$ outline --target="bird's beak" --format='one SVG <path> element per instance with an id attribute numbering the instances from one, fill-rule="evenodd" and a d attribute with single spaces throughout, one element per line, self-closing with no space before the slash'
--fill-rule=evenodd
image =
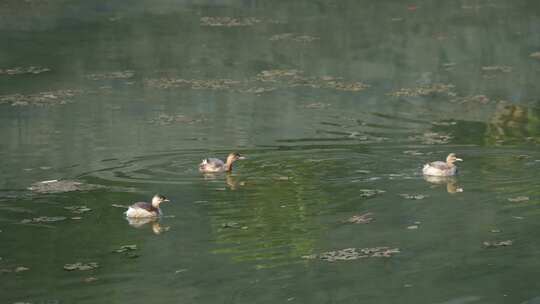
<path id="1" fill-rule="evenodd" d="M 163 202 L 170 202 L 170 200 L 168 199 L 164 199 Z"/>
<path id="2" fill-rule="evenodd" d="M 239 158 L 238 156 L 238 160 L 243 160 L 248 159 L 244 156 L 240 156 Z"/>
<path id="3" fill-rule="evenodd" d="M 456 158 L 455 161 L 462 161 L 464 160 L 460 158 Z"/>

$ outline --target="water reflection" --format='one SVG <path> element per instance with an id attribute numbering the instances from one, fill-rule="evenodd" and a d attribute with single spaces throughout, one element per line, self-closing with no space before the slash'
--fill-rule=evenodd
<path id="1" fill-rule="evenodd" d="M 15 207 L 41 214 L 66 215 L 61 203 L 78 201 L 93 208 L 82 221 L 59 223 L 52 229 L 33 230 L 26 225 L 8 225 L 32 217 L 17 210 L 5 210 L 0 219 L 0 257 L 17 260 L 33 269 L 1 283 L 3 302 L 39 302 L 52 292 L 65 303 L 196 302 L 281 303 L 290 298 L 303 303 L 353 302 L 363 298 L 379 303 L 438 303 L 480 290 L 488 303 L 520 303 L 535 296 L 539 242 L 533 237 L 538 228 L 536 200 L 538 185 L 540 128 L 538 72 L 539 62 L 528 54 L 538 51 L 539 1 L 417 1 L 409 6 L 401 1 L 183 1 L 135 1 L 128 11 L 122 1 L 87 1 L 65 7 L 62 2 L 10 0 L 0 10 L 3 44 L 0 68 L 42 66 L 52 70 L 38 74 L 36 68 L 18 69 L 0 77 L 3 104 L 0 113 L 0 155 L 6 160 L 0 173 L 0 193 L 17 195 Z M 168 206 L 167 213 L 176 215 L 171 233 L 157 239 L 144 232 L 162 233 L 168 229 L 158 220 L 124 222 L 118 212 L 110 212 L 110 196 L 125 202 L 132 198 L 128 190 L 147 193 L 163 192 L 187 203 Z M 419 181 L 411 163 L 402 161 L 405 148 L 433 156 L 446 151 L 466 152 L 473 157 L 460 179 L 431 177 Z M 378 246 L 383 242 L 403 249 L 402 254 L 382 265 L 376 261 L 329 265 L 306 263 L 299 257 L 340 248 Z M 238 175 L 201 176 L 196 167 L 205 151 L 227 153 L 232 148 L 261 150 L 257 158 L 241 164 Z M 35 181 L 81 176 L 86 183 L 105 186 L 108 191 L 37 193 L 29 201 L 22 201 L 18 191 Z M 100 258 L 100 288 L 81 287 L 79 279 L 62 272 L 63 259 L 71 260 L 83 257 Z M 135 264 L 120 263 L 104 253 L 133 237 L 141 248 L 156 248 L 154 254 L 142 254 Z M 522 239 L 503 251 L 480 252 L 479 244 L 488 238 L 489 226 Z M 346 217 L 372 211 L 375 220 L 367 225 L 335 225 Z M 396 194 L 426 192 L 425 199 L 413 204 L 396 204 Z M 188 266 L 195 271 L 180 279 L 163 276 L 164 272 Z M 400 221 L 420 220 L 427 225 L 405 235 Z M 531 196 L 531 203 L 508 204 L 507 197 Z M 404 281 L 429 292 L 419 294 L 401 289 Z M 156 290 L 151 301 L 133 290 Z M 499 296 L 502 285 L 512 291 L 506 299 Z M 457 196 L 445 194 L 463 192 L 461 181 L 469 191 Z M 523 219 L 517 222 L 508 216 L 510 212 Z M 421 155 L 410 154 L 418 166 Z M 493 147 L 508 141 L 516 146 Z M 453 204 L 430 204 L 432 199 Z M 254 272 L 253 266 L 269 269 Z"/>
<path id="2" fill-rule="evenodd" d="M 464 192 L 464 190 L 457 182 L 457 178 L 452 176 L 432 176 L 424 175 L 424 180 L 425 180 L 430 183 L 436 185 L 445 185 L 446 187 L 447 192 L 452 194 Z"/>
<path id="3" fill-rule="evenodd" d="M 227 173 L 203 173 L 203 178 L 207 181 L 218 182 L 223 179 L 225 180 L 225 183 L 230 190 L 235 190 L 240 189 L 238 188 L 246 185 L 245 181 L 241 181 L 239 177 L 234 175 L 235 174 Z"/>
<path id="4" fill-rule="evenodd" d="M 160 223 L 160 219 L 156 218 L 126 218 L 126 221 L 127 219 L 129 225 L 137 229 L 141 229 L 147 226 L 145 225 L 151 224 L 150 226 L 153 233 L 157 235 L 167 231 L 171 228 L 167 226 L 162 226 Z"/>
<path id="5" fill-rule="evenodd" d="M 516 142 L 529 141 L 538 142 L 540 139 L 540 109 L 526 107 L 521 105 L 511 104 L 507 102 L 499 102 L 494 113 L 490 119 L 488 125 L 486 137 L 488 143 L 494 144 L 498 144 L 506 142 Z"/>

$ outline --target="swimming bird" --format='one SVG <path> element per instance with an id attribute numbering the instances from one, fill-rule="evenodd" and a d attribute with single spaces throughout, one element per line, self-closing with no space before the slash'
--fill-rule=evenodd
<path id="1" fill-rule="evenodd" d="M 169 202 L 169 199 L 161 195 L 157 194 L 153 196 L 151 203 L 145 202 L 139 202 L 135 203 L 129 207 L 125 214 L 129 218 L 147 218 L 158 217 L 162 215 L 162 212 L 160 208 L 160 204 L 164 202 Z"/>
<path id="2" fill-rule="evenodd" d="M 245 157 L 236 152 L 233 152 L 228 155 L 226 162 L 216 158 L 207 158 L 202 161 L 199 165 L 199 171 L 205 173 L 229 172 L 231 172 L 233 167 L 233 163 L 237 160 L 241 160 L 245 159 Z"/>
<path id="3" fill-rule="evenodd" d="M 464 161 L 461 159 L 456 157 L 455 153 L 450 153 L 447 157 L 445 162 L 441 161 L 437 161 L 425 164 L 422 171 L 424 175 L 433 176 L 454 176 L 457 172 L 457 168 L 454 163 L 457 161 Z"/>

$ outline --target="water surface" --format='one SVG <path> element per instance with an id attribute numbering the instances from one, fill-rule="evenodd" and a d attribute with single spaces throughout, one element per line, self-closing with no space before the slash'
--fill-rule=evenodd
<path id="1" fill-rule="evenodd" d="M 7 1 L 0 6 L 0 34 L 4 41 L 0 50 L 0 154 L 3 168 L 0 172 L 0 299 L 2 303 L 451 303 L 535 303 L 540 295 L 537 228 L 540 214 L 536 208 L 540 198 L 540 90 L 537 85 L 540 71 L 539 4 L 533 1 L 402 2 L 398 1 L 176 1 L 135 1 L 127 8 L 124 2 Z M 112 207 L 150 198 L 155 193 L 164 194 L 174 202 L 164 206 L 165 219 L 135 228 L 124 219 L 121 208 Z M 304 257 L 329 251 L 380 246 L 400 249 L 393 257 L 330 262 Z M 443 159 L 452 151 L 465 160 L 456 179 L 432 181 L 421 176 L 424 162 Z M 241 151 L 249 160 L 238 162 L 232 175 L 203 176 L 196 169 L 205 156 L 224 158 L 229 151 Z M 39 193 L 27 190 L 34 182 L 53 180 L 75 180 L 95 188 L 82 191 Z M 65 271 L 64 264 L 97 262 L 100 268 L 84 271 Z M 66 216 L 67 220 L 42 224 L 24 221 L 43 216 Z M 349 224 L 346 219 L 370 212 L 373 221 L 367 224 Z M 137 244 L 136 257 L 112 252 L 122 245 Z M 482 242 L 513 241 L 511 246 L 486 249 Z M 78 215 L 64 208 L 73 205 L 90 207 L 91 211 Z"/>

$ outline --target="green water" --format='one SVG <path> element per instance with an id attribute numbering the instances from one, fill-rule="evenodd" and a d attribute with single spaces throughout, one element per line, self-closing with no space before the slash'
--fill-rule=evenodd
<path id="1" fill-rule="evenodd" d="M 540 303 L 539 223 L 540 183 L 540 59 L 530 55 L 540 51 L 540 4 L 535 1 L 282 1 L 97 1 L 5 1 L 0 4 L 0 153 L 0 303 Z M 160 222 L 132 227 L 123 216 L 123 209 L 112 207 L 150 199 L 154 193 L 162 193 L 174 201 L 162 207 L 166 216 Z M 305 257 L 339 249 L 377 247 L 400 248 L 393 257 L 330 262 Z M 424 162 L 444 159 L 450 151 L 464 159 L 457 178 L 432 184 L 421 176 Z M 231 151 L 239 151 L 249 159 L 238 162 L 232 175 L 203 176 L 197 170 L 198 163 L 207 156 L 223 158 Z M 33 183 L 53 179 L 75 180 L 98 189 L 43 194 L 26 189 Z M 97 270 L 65 271 L 64 264 L 98 262 Z M 51 69 L 40 73 L 6 73 L 5 69 L 34 66 Z M 66 220 L 48 223 L 29 223 L 25 220 L 43 216 L 64 216 Z M 348 224 L 346 219 L 370 212 L 373 221 L 367 224 Z M 138 245 L 132 256 L 112 252 L 123 245 Z M 82 204 L 93 210 L 79 215 L 63 208 Z M 510 247 L 485 248 L 482 242 L 513 241 Z M 423 199 L 407 199 L 401 194 L 424 195 Z M 370 197 L 364 189 L 385 191 Z M 237 20 L 208 18 L 229 16 Z"/>

